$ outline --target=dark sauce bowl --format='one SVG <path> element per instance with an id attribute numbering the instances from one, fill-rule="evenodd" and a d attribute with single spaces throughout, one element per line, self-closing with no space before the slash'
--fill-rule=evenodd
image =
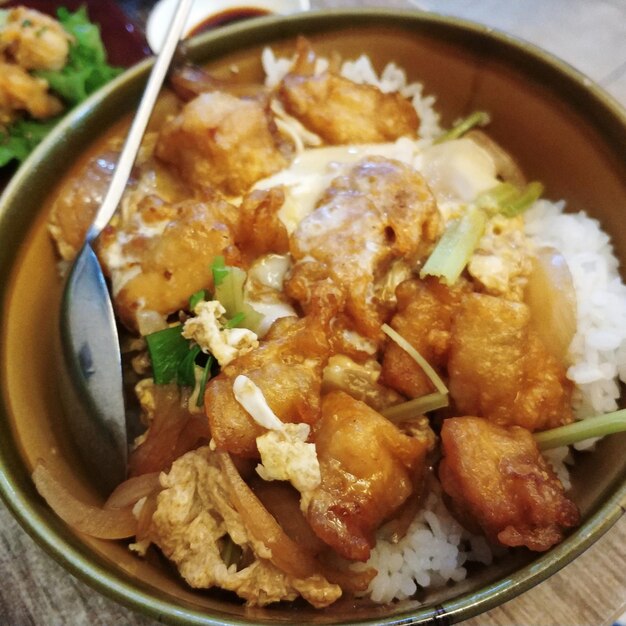
<path id="1" fill-rule="evenodd" d="M 487 567 L 475 567 L 460 584 L 421 592 L 419 597 L 389 605 L 376 605 L 366 600 L 345 598 L 322 612 L 298 602 L 263 608 L 246 608 L 234 596 L 217 590 L 194 590 L 186 586 L 172 567 L 155 553 L 143 560 L 131 554 L 124 543 L 94 540 L 76 533 L 55 516 L 35 490 L 30 475 L 38 458 L 44 458 L 62 475 L 71 491 L 88 503 L 103 502 L 92 477 L 80 463 L 74 444 L 69 438 L 58 399 L 58 383 L 53 364 L 57 349 L 57 317 L 60 289 L 53 248 L 45 228 L 50 199 L 60 178 L 91 150 L 95 150 L 104 131 L 132 113 L 152 62 L 147 60 L 115 80 L 61 122 L 12 179 L 0 201 L 0 268 L 5 279 L 0 286 L 2 297 L 0 355 L 2 404 L 0 408 L 0 494 L 17 519 L 42 547 L 71 572 L 111 598 L 164 622 L 183 624 L 441 624 L 457 622 L 495 607 L 542 581 L 582 553 L 619 519 L 626 504 L 626 435 L 615 435 L 600 442 L 595 452 L 580 455 L 572 473 L 573 497 L 582 510 L 583 524 L 552 551 L 539 555 L 519 550 Z M 204 34 L 189 45 L 190 57 L 222 72 L 236 64 L 242 81 L 261 78 L 260 51 L 269 44 L 280 54 L 291 52 L 297 35 L 309 36 L 320 55 L 338 51 L 347 58 L 368 52 L 378 70 L 391 60 L 406 68 L 410 79 L 422 81 L 426 93 L 437 95 L 444 126 L 477 109 L 491 112 L 490 134 L 516 157 L 530 178 L 543 181 L 547 198 L 566 198 L 569 210 L 584 209 L 599 219 L 614 241 L 616 255 L 626 264 L 626 160 L 626 117 L 619 105 L 575 71 L 532 46 L 471 23 L 413 12 L 357 9 L 264 18 L 235 24 Z M 25 354 L 32 357 L 24 368 Z"/>

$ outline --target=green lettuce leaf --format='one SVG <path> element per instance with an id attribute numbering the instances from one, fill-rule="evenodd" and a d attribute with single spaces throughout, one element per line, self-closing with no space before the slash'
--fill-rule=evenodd
<path id="1" fill-rule="evenodd" d="M 70 46 L 68 62 L 61 70 L 35 72 L 36 75 L 48 81 L 51 89 L 70 105 L 74 105 L 83 101 L 90 94 L 119 74 L 123 70 L 108 65 L 106 61 L 106 51 L 101 39 L 99 27 L 89 21 L 85 6 L 73 13 L 62 7 L 57 10 L 57 18 L 65 30 L 76 39 Z"/>

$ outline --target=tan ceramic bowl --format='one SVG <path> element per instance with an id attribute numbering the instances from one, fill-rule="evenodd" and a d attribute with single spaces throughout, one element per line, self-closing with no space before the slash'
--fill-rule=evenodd
<path id="1" fill-rule="evenodd" d="M 185 586 L 163 560 L 134 558 L 123 543 L 98 541 L 75 534 L 50 511 L 35 490 L 29 477 L 35 461 L 40 456 L 62 472 L 73 493 L 92 503 L 103 501 L 88 473 L 82 468 L 59 406 L 55 362 L 60 288 L 53 249 L 46 231 L 46 202 L 59 180 L 104 131 L 134 108 L 150 63 L 133 68 L 70 115 L 13 178 L 0 203 L 0 223 L 2 403 L 0 418 L 0 491 L 9 508 L 40 545 L 74 574 L 121 603 L 170 622 L 192 624 L 299 623 L 452 623 L 487 610 L 535 585 L 575 558 L 616 521 L 626 500 L 626 436 L 615 435 L 603 441 L 594 453 L 581 455 L 573 471 L 574 497 L 583 512 L 583 525 L 556 549 L 539 556 L 521 551 L 489 568 L 475 568 L 464 583 L 420 594 L 419 598 L 384 607 L 348 600 L 319 613 L 304 605 L 249 610 L 218 591 L 195 592 Z M 475 25 L 411 12 L 358 10 L 271 18 L 235 25 L 202 37 L 190 48 L 193 58 L 218 68 L 237 63 L 245 76 L 260 76 L 259 52 L 265 44 L 290 50 L 296 34 L 307 34 L 321 53 L 336 50 L 351 57 L 367 51 L 379 69 L 392 59 L 408 70 L 411 78 L 423 81 L 427 93 L 436 94 L 445 125 L 479 108 L 492 113 L 491 134 L 517 157 L 530 178 L 544 181 L 548 198 L 566 198 L 570 210 L 586 209 L 600 220 L 613 239 L 618 256 L 626 263 L 625 203 L 626 199 L 626 119 L 622 109 L 573 70 L 532 47 Z"/>

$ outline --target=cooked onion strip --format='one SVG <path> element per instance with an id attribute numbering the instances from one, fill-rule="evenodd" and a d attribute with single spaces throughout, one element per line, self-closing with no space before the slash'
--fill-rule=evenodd
<path id="1" fill-rule="evenodd" d="M 121 539 L 135 536 L 137 528 L 137 522 L 133 515 L 131 507 L 120 509 L 105 509 L 86 504 L 75 497 L 49 469 L 43 461 L 39 461 L 32 475 L 33 480 L 38 491 L 57 515 L 72 528 L 89 536 L 101 539 Z"/>
<path id="2" fill-rule="evenodd" d="M 107 500 L 104 505 L 104 509 L 121 509 L 131 507 L 142 498 L 150 495 L 160 489 L 159 476 L 160 472 L 153 472 L 133 477 L 128 479 L 116 487 Z"/>
<path id="3" fill-rule="evenodd" d="M 541 450 L 546 450 L 563 446 L 569 445 L 589 439 L 626 431 L 626 408 L 618 411 L 599 416 L 589 418 L 535 434 L 534 436 Z"/>
<path id="4" fill-rule="evenodd" d="M 484 132 L 475 128 L 466 133 L 465 137 L 471 139 L 475 143 L 488 152 L 495 164 L 497 173 L 500 178 L 506 182 L 511 183 L 517 187 L 521 188 L 526 186 L 526 179 L 518 164 L 506 150 Z"/>
<path id="5" fill-rule="evenodd" d="M 271 549 L 271 562 L 282 571 L 299 579 L 303 579 L 321 573 L 318 562 L 310 553 L 288 537 L 276 520 L 267 510 L 240 475 L 229 454 L 224 452 L 218 452 L 219 463 L 228 483 L 231 501 L 242 518 L 247 529 L 257 540 L 262 542 Z"/>
<path id="6" fill-rule="evenodd" d="M 400 404 L 389 407 L 381 411 L 381 414 L 392 421 L 401 421 L 411 419 L 423 415 L 428 412 L 441 408 L 447 407 L 449 404 L 448 394 L 444 393 L 434 392 Z"/>
<path id="7" fill-rule="evenodd" d="M 406 351 L 419 365 L 440 394 L 448 394 L 448 390 L 443 381 L 432 367 L 411 344 L 392 328 L 388 324 L 383 324 L 381 328 L 386 335 L 391 339 L 400 347 Z"/>

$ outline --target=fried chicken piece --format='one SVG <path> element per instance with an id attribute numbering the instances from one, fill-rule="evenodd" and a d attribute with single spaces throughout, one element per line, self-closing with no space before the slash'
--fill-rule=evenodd
<path id="1" fill-rule="evenodd" d="M 441 435 L 444 456 L 439 467 L 439 475 L 443 489 L 451 499 L 453 512 L 467 528 L 479 527 L 490 540 L 506 546 L 525 546 L 534 551 L 545 551 L 562 540 L 564 531 L 577 525 L 580 517 L 577 506 L 564 495 L 564 488 L 550 467 L 541 455 L 536 443 L 528 430 L 517 426 L 503 427 L 477 417 L 447 418 L 443 424 Z"/>
<path id="2" fill-rule="evenodd" d="M 203 201 L 189 200 L 174 204 L 165 203 L 156 198 L 148 198 L 143 201 L 127 224 L 121 226 L 109 225 L 100 237 L 98 253 L 111 277 L 115 308 L 120 319 L 128 328 L 141 331 L 149 325 L 163 325 L 167 316 L 185 307 L 191 294 L 201 289 L 212 287 L 211 264 L 215 256 L 224 255 L 228 264 L 238 264 L 239 256 L 234 244 L 234 233 L 238 217 L 236 207 L 216 197 Z"/>
<path id="3" fill-rule="evenodd" d="M 202 94 L 187 103 L 180 114 L 167 122 L 161 131 L 156 151 L 158 157 L 169 164 L 191 185 L 200 190 L 213 186 L 228 195 L 237 196 L 247 191 L 253 183 L 274 173 L 287 165 L 287 159 L 280 150 L 283 146 L 268 106 L 254 100 L 241 99 L 220 91 Z"/>
<path id="4" fill-rule="evenodd" d="M 238 358 L 222 369 L 221 373 L 207 384 L 204 400 L 212 438 L 218 449 L 251 458 L 260 458 L 255 439 L 268 431 L 257 423 L 237 401 L 233 391 L 233 381 L 240 375 L 245 375 L 261 389 L 269 406 L 282 422 L 314 424 L 320 418 L 320 402 L 322 371 L 328 359 L 330 350 L 327 335 L 330 321 L 341 305 L 340 297 L 331 285 L 326 284 L 316 287 L 311 312 L 305 318 L 285 317 L 276 321 L 258 348 Z"/>
<path id="5" fill-rule="evenodd" d="M 322 266 L 315 268 L 314 275 L 326 274 L 347 293 L 346 312 L 352 319 L 355 329 L 366 337 L 376 339 L 380 337 L 380 326 L 388 313 L 388 307 L 379 296 L 387 273 L 395 259 L 403 257 L 412 263 L 428 254 L 438 235 L 440 227 L 440 216 L 434 200 L 423 178 L 413 169 L 401 162 L 380 157 L 368 157 L 357 163 L 346 175 L 336 178 L 318 204 L 318 208 L 300 222 L 290 239 L 290 249 L 294 260 L 307 264 L 312 261 Z M 310 290 L 299 284 L 297 293 L 305 294 Z M 301 280 L 297 264 L 294 273 L 294 280 Z"/>
<path id="6" fill-rule="evenodd" d="M 310 130 L 322 137 L 326 143 L 336 145 L 344 144 L 377 143 L 392 141 L 403 136 L 416 137 L 419 124 L 417 113 L 409 101 L 397 93 L 384 93 L 375 86 L 355 83 L 329 70 L 315 75 L 316 57 L 310 45 L 304 38 L 299 38 L 297 46 L 296 59 L 293 66 L 279 86 L 278 95 L 286 110 Z"/>
<path id="7" fill-rule="evenodd" d="M 289 249 L 289 238 L 285 227 L 277 215 L 284 201 L 284 194 L 281 188 L 276 187 L 267 191 L 263 190 L 255 190 L 249 193 L 243 200 L 239 209 L 239 222 L 236 243 L 245 255 L 247 265 L 263 255 L 269 253 L 286 254 Z"/>
<path id="8" fill-rule="evenodd" d="M 0 30 L 0 52 L 8 59 L 26 70 L 60 70 L 65 66 L 69 52 L 69 44 L 73 41 L 73 37 L 65 31 L 58 21 L 38 11 L 22 7 L 16 7 L 8 11 L 5 24 Z"/>
<path id="9" fill-rule="evenodd" d="M 63 259 L 72 260 L 84 243 L 86 233 L 108 189 L 122 145 L 117 138 L 106 142 L 102 149 L 89 159 L 80 163 L 62 183 L 54 198 L 49 223 L 49 228 Z M 130 221 L 137 208 L 146 197 L 155 196 L 168 203 L 175 203 L 192 196 L 191 191 L 163 165 L 151 157 L 156 136 L 154 132 L 149 132 L 145 137 L 126 189 L 116 218 L 118 227 L 126 221 Z"/>
<path id="10" fill-rule="evenodd" d="M 396 290 L 397 302 L 397 312 L 389 324 L 405 339 L 442 375 L 447 365 L 453 319 L 456 311 L 460 305 L 463 295 L 469 292 L 469 285 L 461 280 L 453 287 L 448 287 L 432 277 L 425 280 L 410 279 L 400 284 Z M 416 398 L 434 391 L 434 386 L 423 370 L 408 353 L 393 341 L 387 341 L 382 364 L 381 382 L 411 398 Z"/>
<path id="11" fill-rule="evenodd" d="M 375 542 L 374 534 L 377 528 L 394 514 L 418 488 L 428 446 L 426 438 L 416 439 L 403 434 L 394 424 L 363 403 L 340 391 L 333 391 L 322 399 L 322 417 L 314 429 L 314 438 L 321 470 L 321 484 L 311 494 L 306 512 L 308 521 L 316 534 L 342 556 L 348 559 L 366 561 Z"/>
<path id="12" fill-rule="evenodd" d="M 571 399 L 572 385 L 566 378 L 565 367 L 550 354 L 529 324 L 530 313 L 527 305 L 481 294 L 471 294 L 465 297 L 455 317 L 452 334 L 448 367 L 450 393 L 460 413 L 484 417 L 500 425 L 518 425 L 533 431 L 556 427 L 572 421 Z"/>
<path id="13" fill-rule="evenodd" d="M 38 119 L 45 119 L 61 113 L 64 107 L 59 99 L 48 93 L 48 83 L 43 79 L 32 76 L 22 68 L 13 64 L 4 63 L 0 60 L 0 128 L 13 122 L 23 111 Z"/>

